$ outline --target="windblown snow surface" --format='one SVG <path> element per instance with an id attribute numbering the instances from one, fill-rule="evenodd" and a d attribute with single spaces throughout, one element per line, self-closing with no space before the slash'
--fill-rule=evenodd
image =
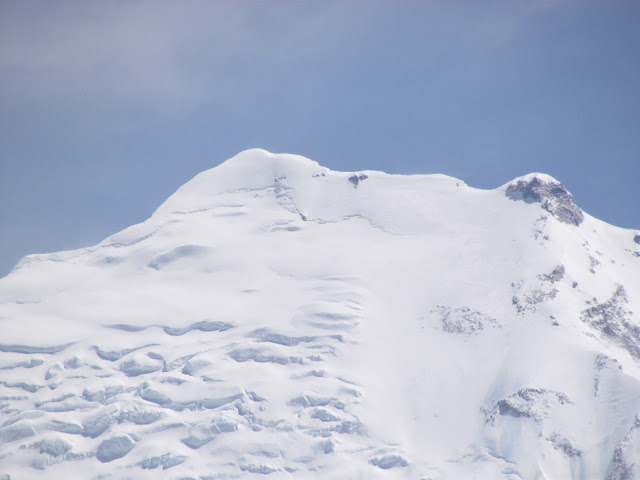
<path id="1" fill-rule="evenodd" d="M 147 221 L 131 227 L 88 249 L 25 257 L 0 283 L 0 479 L 195 479 L 258 478 L 413 479 L 640 479 L 640 319 L 640 236 L 637 232 L 608 225 L 582 212 L 564 186 L 545 174 L 529 174 L 494 190 L 478 190 L 446 175 L 393 176 L 379 172 L 334 172 L 304 157 L 249 150 L 195 177 L 176 192 Z"/>

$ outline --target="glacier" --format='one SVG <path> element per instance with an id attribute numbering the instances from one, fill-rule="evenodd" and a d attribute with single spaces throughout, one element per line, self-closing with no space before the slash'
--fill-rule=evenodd
<path id="1" fill-rule="evenodd" d="M 0 479 L 119 478 L 223 479 L 252 478 L 590 480 L 640 480 L 640 316 L 640 240 L 640 232 L 611 226 L 582 211 L 569 191 L 557 179 L 541 173 L 527 174 L 493 190 L 477 189 L 446 175 L 391 175 L 377 171 L 337 172 L 301 156 L 252 149 L 194 177 L 163 203 L 147 221 L 128 228 L 87 249 L 26 256 L 0 283 Z"/>

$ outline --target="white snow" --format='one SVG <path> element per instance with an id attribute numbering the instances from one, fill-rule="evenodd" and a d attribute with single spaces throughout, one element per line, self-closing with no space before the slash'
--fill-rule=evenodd
<path id="1" fill-rule="evenodd" d="M 508 186 L 516 184 L 519 182 L 524 182 L 528 183 L 535 179 L 536 179 L 544 183 L 548 183 L 557 184 L 562 183 L 550 175 L 543 173 L 535 172 L 531 173 L 517 177 L 504 185 L 499 189 L 506 189 Z"/>
<path id="2" fill-rule="evenodd" d="M 378 171 L 334 172 L 304 157 L 251 149 L 187 182 L 146 220 L 84 250 L 26 257 L 0 285 L 0 478 L 163 478 L 395 478 L 560 479 L 639 478 L 640 359 L 633 349 L 640 331 L 640 246 L 632 240 L 637 232 L 614 227 L 587 215 L 579 226 L 560 222 L 539 204 L 513 200 L 504 195 L 507 187 L 520 181 L 560 182 L 544 174 L 529 174 L 494 190 L 478 190 L 445 175 L 388 175 Z"/>

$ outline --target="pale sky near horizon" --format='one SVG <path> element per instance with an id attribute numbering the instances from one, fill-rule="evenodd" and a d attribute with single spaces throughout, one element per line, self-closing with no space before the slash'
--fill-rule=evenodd
<path id="1" fill-rule="evenodd" d="M 130 1 L 30 1 L 0 2 L 0 277 L 5 275 L 23 255 L 89 246 L 130 225 L 143 221 L 176 189 L 200 171 L 215 166 L 240 151 L 252 147 L 304 155 L 336 171 L 380 170 L 392 173 L 445 173 L 480 188 L 493 188 L 528 172 L 547 172 L 565 184 L 585 211 L 611 224 L 640 229 L 640 2 L 634 1 L 340 1 Z"/>

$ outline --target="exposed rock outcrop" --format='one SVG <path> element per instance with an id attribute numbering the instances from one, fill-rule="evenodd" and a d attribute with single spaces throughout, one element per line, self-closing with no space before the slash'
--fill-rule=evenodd
<path id="1" fill-rule="evenodd" d="M 584 218 L 583 212 L 576 203 L 574 198 L 561 183 L 553 181 L 553 179 L 541 179 L 538 175 L 528 180 L 526 176 L 524 179 L 515 181 L 507 188 L 505 193 L 507 197 L 513 200 L 522 200 L 528 203 L 541 203 L 543 208 L 560 221 L 566 223 L 578 226 L 583 222 Z"/>
<path id="2" fill-rule="evenodd" d="M 610 299 L 605 302 L 601 303 L 592 302 L 592 306 L 583 311 L 581 318 L 584 322 L 616 341 L 633 355 L 640 359 L 640 326 L 633 323 L 631 316 L 633 313 L 626 308 L 628 301 L 626 290 L 622 285 L 618 285 L 616 290 L 613 294 Z"/>

